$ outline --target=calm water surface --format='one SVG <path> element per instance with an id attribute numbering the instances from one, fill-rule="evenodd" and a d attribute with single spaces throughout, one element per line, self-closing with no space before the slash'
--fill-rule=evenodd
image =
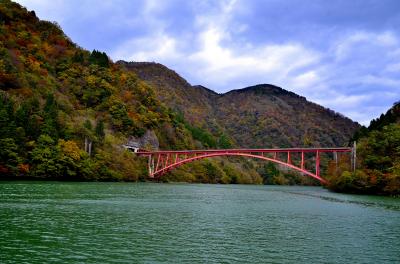
<path id="1" fill-rule="evenodd" d="M 379 197 L 336 194 L 317 187 L 293 187 L 222 185 L 161 184 L 151 183 L 81 183 L 33 182 L 0 182 L 0 263 L 400 263 L 400 199 Z"/>

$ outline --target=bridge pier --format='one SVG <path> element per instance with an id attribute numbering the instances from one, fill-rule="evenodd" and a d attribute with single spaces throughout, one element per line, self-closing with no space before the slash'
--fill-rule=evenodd
<path id="1" fill-rule="evenodd" d="M 356 141 L 354 141 L 351 153 L 351 163 L 352 171 L 355 172 L 356 170 L 356 162 L 357 156 L 356 145 Z"/>
<path id="2" fill-rule="evenodd" d="M 320 153 L 317 149 L 316 156 L 315 171 L 315 173 L 319 178 L 320 174 Z"/>

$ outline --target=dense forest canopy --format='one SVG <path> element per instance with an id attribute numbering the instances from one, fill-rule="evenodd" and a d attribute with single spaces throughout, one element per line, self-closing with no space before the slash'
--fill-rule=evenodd
<path id="1" fill-rule="evenodd" d="M 357 169 L 355 172 L 350 172 L 344 168 L 335 171 L 331 171 L 332 176 L 330 182 L 330 188 L 337 191 L 360 193 L 381 194 L 400 194 L 400 103 L 396 102 L 393 107 L 376 119 L 372 120 L 368 128 L 363 127 L 356 133 L 354 137 L 358 141 L 357 154 L 358 152 Z"/>

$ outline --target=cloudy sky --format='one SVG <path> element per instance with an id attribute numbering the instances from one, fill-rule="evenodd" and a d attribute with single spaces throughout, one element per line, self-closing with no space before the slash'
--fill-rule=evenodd
<path id="1" fill-rule="evenodd" d="M 71 39 L 85 49 L 105 51 L 113 60 L 142 61 L 152 61 L 159 62 L 173 69 L 193 84 L 201 84 L 220 93 L 260 83 L 274 84 L 302 95 L 313 101 L 339 112 L 367 126 L 369 121 L 387 110 L 392 104 L 400 99 L 400 1 L 396 0 L 254 0 L 147 0 L 16 0 L 21 4 L 32 10 L 42 19 L 58 22 Z"/>

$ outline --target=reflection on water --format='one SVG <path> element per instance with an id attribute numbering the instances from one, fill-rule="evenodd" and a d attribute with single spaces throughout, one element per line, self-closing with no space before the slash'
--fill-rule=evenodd
<path id="1" fill-rule="evenodd" d="M 392 263 L 400 263 L 400 199 L 384 197 L 336 194 L 317 187 L 289 187 L 267 186 L 224 185 L 157 184 L 153 183 L 107 183 L 1 182 L 0 190 L 0 263 L 205 263 Z"/>

